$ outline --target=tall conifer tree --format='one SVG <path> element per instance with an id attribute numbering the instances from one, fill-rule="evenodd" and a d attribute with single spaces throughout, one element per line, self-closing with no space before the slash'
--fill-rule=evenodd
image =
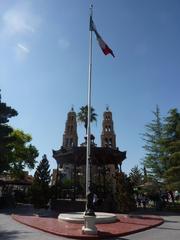
<path id="1" fill-rule="evenodd" d="M 163 141 L 163 144 L 165 152 L 166 153 L 164 158 L 162 159 L 164 167 L 164 172 L 165 170 L 164 176 L 167 183 L 168 188 L 172 190 L 179 190 L 180 192 L 180 114 L 177 109 L 172 109 L 169 111 L 169 115 L 165 118 L 165 122 L 164 127 L 165 137 Z"/>
<path id="2" fill-rule="evenodd" d="M 34 181 L 32 187 L 32 201 L 35 207 L 45 207 L 47 204 L 49 200 L 50 194 L 50 190 L 49 186 L 50 180 L 50 171 L 49 166 L 50 168 L 49 162 L 46 156 L 47 155 L 43 155 L 42 159 L 38 166 L 34 175 Z"/>
<path id="3" fill-rule="evenodd" d="M 132 168 L 130 173 L 129 174 L 129 178 L 131 183 L 133 187 L 136 187 L 142 184 L 143 182 L 143 175 L 141 171 L 138 167 L 137 164 L 136 166 Z"/>
<path id="4" fill-rule="evenodd" d="M 143 135 L 143 140 L 145 141 L 145 145 L 143 147 L 145 150 L 145 157 L 143 161 L 143 163 L 147 171 L 148 175 L 152 177 L 152 178 L 161 179 L 163 175 L 162 161 L 161 160 L 164 155 L 162 144 L 163 134 L 164 136 L 163 130 L 163 126 L 162 121 L 160 115 L 160 111 L 158 106 L 156 106 L 156 110 L 154 111 L 153 112 L 154 118 L 151 123 L 150 123 L 145 126 L 146 130 L 146 131 Z"/>

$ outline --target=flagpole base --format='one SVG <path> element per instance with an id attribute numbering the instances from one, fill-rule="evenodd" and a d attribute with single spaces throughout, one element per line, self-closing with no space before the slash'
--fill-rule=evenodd
<path id="1" fill-rule="evenodd" d="M 84 215 L 84 226 L 82 228 L 82 232 L 83 234 L 92 235 L 97 235 L 97 229 L 95 225 L 96 220 L 96 216 L 94 216 Z"/>

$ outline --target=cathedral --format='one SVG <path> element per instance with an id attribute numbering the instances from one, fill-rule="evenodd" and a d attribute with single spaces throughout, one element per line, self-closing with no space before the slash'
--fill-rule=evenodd
<path id="1" fill-rule="evenodd" d="M 112 113 L 107 107 L 106 110 L 103 114 L 102 128 L 101 139 L 101 146 L 97 146 L 95 143 L 95 137 L 91 134 L 91 150 L 90 173 L 91 183 L 94 185 L 99 194 L 100 194 L 104 197 L 111 192 L 114 192 L 116 184 L 115 181 L 115 173 L 121 171 L 121 166 L 123 161 L 126 157 L 126 151 L 121 152 L 116 145 L 116 136 L 113 123 Z M 85 143 L 78 144 L 77 121 L 76 113 L 73 108 L 68 113 L 63 136 L 62 145 L 59 150 L 53 150 L 53 157 L 57 163 L 56 177 L 55 182 L 61 181 L 62 183 L 69 181 L 71 185 L 71 190 L 72 190 L 74 199 L 79 197 L 81 198 L 85 197 L 86 155 L 86 146 L 87 140 L 85 136 Z"/>

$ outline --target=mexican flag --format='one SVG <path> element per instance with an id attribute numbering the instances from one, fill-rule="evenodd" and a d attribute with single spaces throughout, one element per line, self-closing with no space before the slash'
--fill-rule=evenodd
<path id="1" fill-rule="evenodd" d="M 95 34 L 100 47 L 105 55 L 111 54 L 114 58 L 115 56 L 113 52 L 109 47 L 107 44 L 102 38 L 98 32 L 94 23 L 92 17 L 90 17 L 90 31 L 93 31 Z"/>

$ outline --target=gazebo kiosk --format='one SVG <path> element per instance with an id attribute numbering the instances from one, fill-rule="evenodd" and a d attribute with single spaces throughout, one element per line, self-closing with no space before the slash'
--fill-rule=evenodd
<path id="1" fill-rule="evenodd" d="M 94 142 L 95 139 L 93 135 L 91 135 L 91 159 L 90 166 L 91 182 L 95 188 L 97 193 L 99 194 L 101 198 L 106 198 L 106 193 L 112 192 L 112 194 L 115 190 L 116 185 L 114 177 L 116 172 L 121 170 L 121 166 L 123 161 L 126 157 L 126 151 L 122 152 L 116 147 L 116 137 L 113 126 L 112 114 L 107 107 L 103 115 L 102 129 L 101 140 L 101 147 L 97 147 L 97 146 Z M 56 180 L 59 181 L 59 180 L 64 181 L 68 179 L 72 184 L 72 193 L 71 198 L 75 199 L 85 197 L 85 175 L 86 155 L 86 141 L 79 146 L 78 145 L 77 125 L 76 118 L 76 114 L 73 109 L 68 113 L 63 138 L 63 143 L 62 147 L 58 150 L 53 150 L 53 156 L 57 163 L 57 173 Z"/>

